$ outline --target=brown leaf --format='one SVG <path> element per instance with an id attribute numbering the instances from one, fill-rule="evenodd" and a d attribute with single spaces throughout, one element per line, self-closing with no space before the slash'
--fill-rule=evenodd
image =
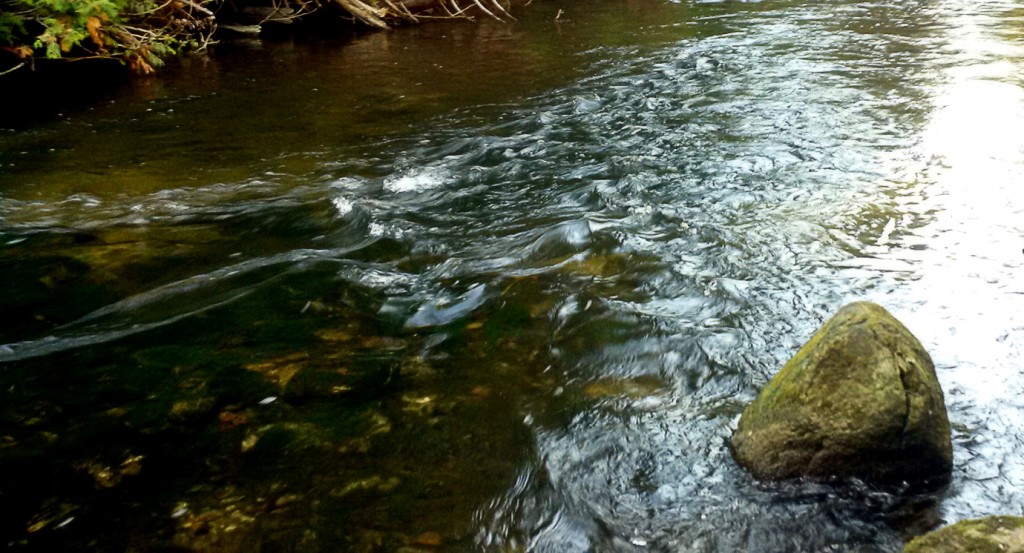
<path id="1" fill-rule="evenodd" d="M 437 547 L 441 546 L 443 542 L 442 537 L 438 532 L 432 531 L 428 531 L 419 535 L 414 542 L 413 544 L 431 547 Z"/>
<path id="2" fill-rule="evenodd" d="M 224 411 L 219 414 L 219 430 L 224 432 L 246 424 L 249 422 L 249 414 L 246 412 L 240 412 Z"/>
<path id="3" fill-rule="evenodd" d="M 91 39 L 94 43 L 101 51 L 105 51 L 104 42 L 98 30 L 102 27 L 102 22 L 98 17 L 90 16 L 86 22 L 86 29 Z"/>
<path id="4" fill-rule="evenodd" d="M 32 55 L 33 51 L 31 47 L 24 45 L 18 46 L 6 46 L 0 47 L 0 50 L 6 51 L 16 56 L 20 59 L 25 60 L 29 59 Z"/>
<path id="5" fill-rule="evenodd" d="M 140 54 L 133 53 L 128 55 L 128 61 L 127 61 L 129 69 L 137 74 L 144 75 L 152 75 L 155 71 L 152 66 L 144 60 Z"/>

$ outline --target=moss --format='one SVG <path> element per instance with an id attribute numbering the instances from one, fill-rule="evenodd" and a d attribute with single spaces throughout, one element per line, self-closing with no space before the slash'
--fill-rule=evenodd
<path id="1" fill-rule="evenodd" d="M 985 553 L 1005 553 L 1024 552 L 1024 518 L 1013 516 L 991 516 L 985 518 L 962 521 L 916 538 L 909 542 L 904 549 L 904 553 L 952 553 L 956 552 Z"/>
<path id="2" fill-rule="evenodd" d="M 880 306 L 863 301 L 845 306 L 808 341 L 745 410 L 730 444 L 737 461 L 762 479 L 781 479 L 805 476 L 816 477 L 850 476 L 882 481 L 921 480 L 950 473 L 952 459 L 949 427 L 944 403 L 931 360 L 915 337 Z"/>

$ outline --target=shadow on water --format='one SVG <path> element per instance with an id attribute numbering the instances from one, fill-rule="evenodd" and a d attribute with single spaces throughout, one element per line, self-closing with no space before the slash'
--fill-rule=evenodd
<path id="1" fill-rule="evenodd" d="M 113 102 L 4 134 L 0 151 L 0 267 L 8 282 L 0 296 L 1 415 L 0 538 L 11 550 L 384 551 L 896 551 L 904 538 L 944 520 L 1020 510 L 1019 334 L 1021 205 L 1014 194 L 1020 163 L 1020 114 L 1019 49 L 1011 34 L 1021 9 L 1010 4 L 797 2 L 662 4 L 598 1 L 530 7 L 518 24 L 440 24 L 346 38 L 344 43 L 237 43 L 114 94 Z M 937 496 L 843 482 L 758 484 L 734 464 L 725 445 L 739 411 L 816 326 L 846 301 L 862 297 L 885 303 L 915 331 L 935 357 L 955 428 L 955 482 Z"/>

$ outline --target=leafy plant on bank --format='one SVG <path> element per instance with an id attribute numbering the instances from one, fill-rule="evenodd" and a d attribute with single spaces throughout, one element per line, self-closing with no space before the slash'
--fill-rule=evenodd
<path id="1" fill-rule="evenodd" d="M 206 45 L 214 28 L 214 14 L 204 6 L 211 0 L 0 0 L 0 47 L 14 63 L 6 62 L 0 69 L 0 73 L 31 63 L 37 56 L 50 59 L 73 58 L 101 58 L 121 60 L 137 73 L 148 74 L 161 64 L 163 58 L 183 49 L 200 48 Z"/>
<path id="2" fill-rule="evenodd" d="M 216 27 L 214 9 L 223 5 L 231 6 L 227 13 L 246 11 L 251 3 L 266 4 L 258 0 L 0 0 L 0 76 L 24 66 L 32 66 L 35 59 L 118 59 L 138 74 L 150 74 L 167 57 L 180 51 L 202 49 L 208 44 Z M 509 14 L 509 0 L 270 0 L 273 8 L 261 23 L 270 20 L 295 20 L 317 13 L 337 17 L 338 13 L 358 24 L 386 30 L 396 24 L 418 22 L 422 19 L 473 18 L 475 13 L 501 20 L 515 19 Z M 267 11 L 255 6 L 259 13 Z"/>

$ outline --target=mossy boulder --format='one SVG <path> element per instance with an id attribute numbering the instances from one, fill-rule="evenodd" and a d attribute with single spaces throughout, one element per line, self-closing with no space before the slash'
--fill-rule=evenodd
<path id="1" fill-rule="evenodd" d="M 915 337 L 883 308 L 874 303 L 858 302 L 843 307 L 790 360 L 743 413 L 730 442 L 734 458 L 760 480 L 778 480 L 803 477 L 815 479 L 856 478 L 875 483 L 897 484 L 902 482 L 940 484 L 948 481 L 952 468 L 951 434 L 943 397 L 930 357 Z"/>
<path id="2" fill-rule="evenodd" d="M 961 521 L 957 523 L 915 538 L 905 546 L 903 553 L 1024 553 L 1024 518 L 1013 516 L 991 516 L 983 518 Z"/>

